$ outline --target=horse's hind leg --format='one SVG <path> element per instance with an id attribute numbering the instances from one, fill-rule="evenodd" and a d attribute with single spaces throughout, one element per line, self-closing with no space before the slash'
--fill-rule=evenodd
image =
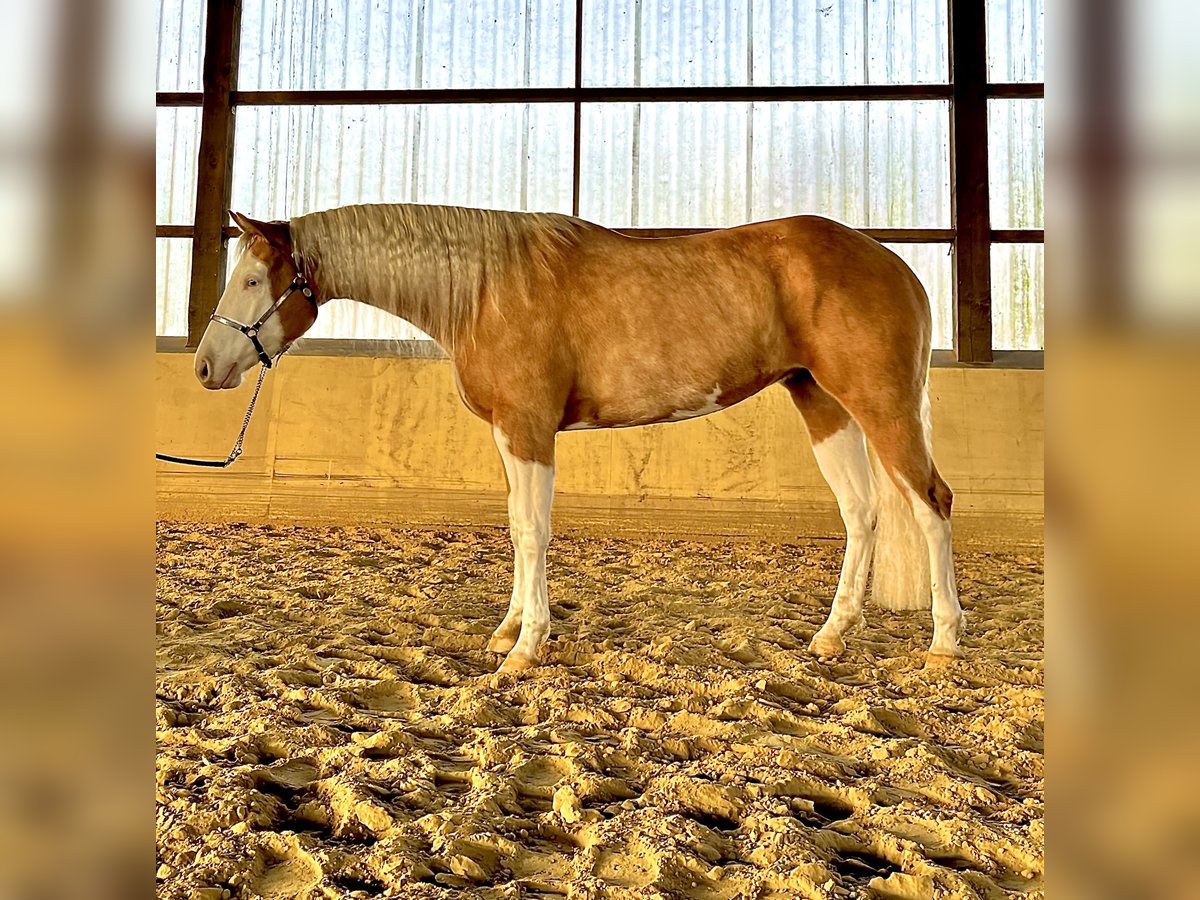
<path id="1" fill-rule="evenodd" d="M 896 488 L 907 501 L 914 520 L 928 547 L 933 610 L 934 632 L 928 658 L 929 665 L 938 665 L 959 654 L 959 636 L 964 620 L 957 594 L 952 554 L 950 518 L 953 494 L 934 464 L 930 439 L 930 412 L 927 394 L 923 388 L 921 394 L 907 403 L 897 403 L 893 414 L 869 415 L 862 419 L 862 424 L 883 468 L 892 482 L 879 490 Z"/>
<path id="2" fill-rule="evenodd" d="M 862 610 L 875 539 L 876 502 L 873 478 L 863 432 L 841 404 L 819 386 L 808 372 L 803 372 L 788 379 L 785 383 L 808 428 L 818 466 L 835 494 L 847 534 L 846 547 L 839 581 L 828 619 L 812 640 L 809 650 L 821 656 L 835 657 L 844 650 L 844 635 L 863 621 Z"/>

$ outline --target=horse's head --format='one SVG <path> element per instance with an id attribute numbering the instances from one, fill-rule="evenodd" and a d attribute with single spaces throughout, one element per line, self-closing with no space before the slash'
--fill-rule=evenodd
<path id="1" fill-rule="evenodd" d="M 237 248 L 238 256 L 225 290 L 196 351 L 195 371 L 202 385 L 211 390 L 233 388 L 240 385 L 245 372 L 261 361 L 269 363 L 309 329 L 316 320 L 316 304 L 306 288 L 300 289 L 288 222 L 260 222 L 237 213 L 230 214 L 243 233 Z"/>

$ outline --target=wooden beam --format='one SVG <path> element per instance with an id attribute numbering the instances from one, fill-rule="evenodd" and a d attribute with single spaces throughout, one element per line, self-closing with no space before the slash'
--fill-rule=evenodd
<path id="1" fill-rule="evenodd" d="M 156 107 L 203 107 L 203 92 L 156 92 Z"/>
<path id="2" fill-rule="evenodd" d="M 236 86 L 242 0 L 208 0 L 203 71 L 204 89 L 201 122 L 197 191 L 193 234 L 191 282 L 188 311 L 188 347 L 194 347 L 198 343 L 221 292 L 225 274 L 226 258 L 223 231 L 230 200 L 234 131 L 233 91 Z"/>
<path id="3" fill-rule="evenodd" d="M 992 229 L 991 234 L 991 242 L 996 243 L 1045 243 L 1044 229 Z"/>
<path id="4" fill-rule="evenodd" d="M 1012 99 L 1044 99 L 1044 83 L 1038 82 L 1018 82 L 1016 83 L 993 83 L 988 86 L 988 96 L 993 98 Z"/>
<path id="5" fill-rule="evenodd" d="M 943 84 L 889 85 L 782 85 L 662 87 L 596 87 L 572 86 L 545 88 L 304 90 L 234 91 L 233 105 L 352 105 L 502 103 L 693 102 L 923 100 L 951 98 L 953 86 Z"/>
<path id="6" fill-rule="evenodd" d="M 950 4 L 950 52 L 953 87 L 950 146 L 952 223 L 957 234 L 953 247 L 954 301 L 954 348 L 959 362 L 986 363 L 992 361 L 990 226 L 990 204 L 989 200 L 986 23 L 985 0 L 957 0 Z"/>

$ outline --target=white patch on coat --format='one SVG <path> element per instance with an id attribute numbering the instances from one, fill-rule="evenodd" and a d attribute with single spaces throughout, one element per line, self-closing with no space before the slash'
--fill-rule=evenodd
<path id="1" fill-rule="evenodd" d="M 716 385 L 711 393 L 707 395 L 703 404 L 697 408 L 676 410 L 664 420 L 668 422 L 679 421 L 711 414 L 719 411 L 725 408 L 716 402 L 721 393 L 720 385 Z"/>

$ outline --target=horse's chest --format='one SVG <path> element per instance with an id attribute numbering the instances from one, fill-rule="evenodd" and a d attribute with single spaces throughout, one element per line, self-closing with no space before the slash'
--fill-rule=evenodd
<path id="1" fill-rule="evenodd" d="M 460 398 L 469 411 L 479 417 L 490 421 L 490 403 L 485 403 L 482 397 L 483 393 L 476 384 L 472 390 L 464 380 L 457 366 L 453 366 L 455 385 Z"/>

